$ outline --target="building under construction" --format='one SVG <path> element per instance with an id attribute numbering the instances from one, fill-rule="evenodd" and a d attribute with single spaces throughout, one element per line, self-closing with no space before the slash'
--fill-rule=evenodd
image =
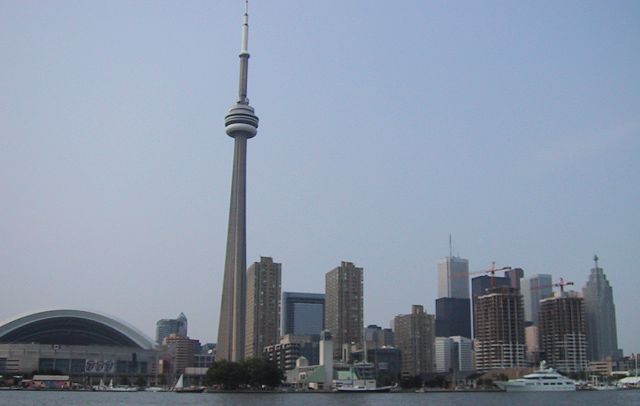
<path id="1" fill-rule="evenodd" d="M 558 292 L 555 297 L 540 300 L 539 321 L 540 343 L 541 355 L 549 364 L 564 373 L 572 373 L 585 371 L 587 366 L 587 344 L 585 322 L 584 299 L 574 292 Z"/>
<path id="2" fill-rule="evenodd" d="M 526 350 L 525 341 L 524 318 L 523 299 L 518 289 L 507 287 L 490 288 L 487 293 L 477 297 L 477 305 L 474 309 L 474 318 L 476 322 L 476 370 L 483 371 L 504 368 L 517 368 L 526 366 L 525 356 Z"/>

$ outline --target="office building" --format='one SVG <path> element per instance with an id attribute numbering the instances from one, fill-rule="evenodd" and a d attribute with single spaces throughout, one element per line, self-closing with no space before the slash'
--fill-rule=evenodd
<path id="1" fill-rule="evenodd" d="M 539 332 L 542 358 L 553 367 L 564 373 L 577 373 L 587 370 L 587 344 L 585 323 L 584 300 L 574 292 L 564 293 L 560 292 L 554 297 L 541 300 L 539 312 Z"/>
<path id="2" fill-rule="evenodd" d="M 438 280 L 438 297 L 469 299 L 469 265 L 468 260 L 454 256 L 449 256 L 437 262 Z"/>
<path id="3" fill-rule="evenodd" d="M 457 366 L 457 371 L 464 372 L 470 372 L 475 370 L 474 365 L 474 361 L 473 342 L 470 338 L 462 336 L 449 337 L 453 342 L 453 346 L 452 350 L 455 355 L 453 364 L 454 368 Z"/>
<path id="4" fill-rule="evenodd" d="M 341 265 L 328 272 L 325 276 L 325 300 L 325 328 L 331 333 L 334 356 L 339 359 L 347 359 L 348 355 L 343 353 L 345 343 L 348 347 L 351 343 L 362 344 L 363 334 L 363 269 L 356 267 L 352 262 L 341 262 Z"/>
<path id="5" fill-rule="evenodd" d="M 585 309 L 587 338 L 588 344 L 588 357 L 590 361 L 600 361 L 608 358 L 617 359 L 621 355 L 618 349 L 617 336 L 616 314 L 612 288 L 603 271 L 598 265 L 598 257 L 594 256 L 595 265 L 592 269 L 587 282 L 583 289 L 583 293 Z"/>
<path id="6" fill-rule="evenodd" d="M 531 365 L 538 365 L 542 359 L 540 354 L 539 337 L 539 331 L 538 326 L 532 325 L 528 325 L 525 321 L 525 334 L 526 352 L 526 356 L 527 362 Z"/>
<path id="7" fill-rule="evenodd" d="M 156 344 L 162 344 L 164 339 L 172 334 L 183 337 L 187 337 L 187 332 L 188 322 L 186 317 L 183 312 L 175 319 L 162 319 L 157 321 L 156 326 Z"/>
<path id="8" fill-rule="evenodd" d="M 240 58 L 240 75 L 239 94 L 236 102 L 230 109 L 225 118 L 225 132 L 234 139 L 234 152 L 231 194 L 225 263 L 217 343 L 217 359 L 237 362 L 244 359 L 245 339 L 246 279 L 246 174 L 247 140 L 257 135 L 258 119 L 249 103 L 247 95 L 248 62 L 249 58 L 248 45 L 248 10 L 245 9 L 243 22 Z"/>
<path id="9" fill-rule="evenodd" d="M 438 337 L 438 335 L 435 339 L 434 352 L 435 368 L 435 372 L 442 373 L 447 373 L 453 370 L 453 353 L 452 349 L 453 345 L 453 341 L 448 337 Z"/>
<path id="10" fill-rule="evenodd" d="M 395 345 L 394 334 L 392 329 L 388 328 L 383 328 L 379 326 L 375 325 L 370 325 L 365 328 L 364 334 L 364 338 L 366 343 L 366 349 L 373 349 L 377 348 L 390 347 Z"/>
<path id="11" fill-rule="evenodd" d="M 404 379 L 416 376 L 421 376 L 434 371 L 435 367 L 434 350 L 435 352 L 435 316 L 425 313 L 423 305 L 413 305 L 411 314 L 399 315 L 394 318 L 393 323 L 395 336 L 396 346 L 401 352 L 401 375 Z"/>
<path id="12" fill-rule="evenodd" d="M 517 289 L 521 289 L 521 281 L 524 276 L 524 270 L 521 268 L 514 268 L 512 269 L 506 270 L 504 274 L 506 278 L 508 278 L 510 282 L 510 287 Z"/>
<path id="13" fill-rule="evenodd" d="M 536 326 L 538 323 L 538 316 L 540 301 L 545 298 L 553 296 L 553 287 L 552 276 L 548 274 L 537 274 L 522 280 L 521 291 L 523 298 L 525 321 L 530 322 Z"/>
<path id="14" fill-rule="evenodd" d="M 169 356 L 171 376 L 175 376 L 178 374 L 184 373 L 187 367 L 193 366 L 195 359 L 195 355 L 201 353 L 201 346 L 199 340 L 194 340 L 184 336 L 179 336 L 174 333 L 163 339 L 163 345 L 164 349 Z"/>
<path id="15" fill-rule="evenodd" d="M 468 373 L 474 370 L 473 363 L 473 343 L 471 339 L 467 337 L 456 336 L 452 337 L 436 337 L 435 346 L 435 371 L 439 373 L 459 372 Z"/>
<path id="16" fill-rule="evenodd" d="M 503 368 L 517 368 L 525 366 L 525 353 L 524 316 L 522 297 L 518 290 L 510 287 L 488 289 L 490 290 L 485 294 L 478 297 L 474 317 L 477 329 L 475 338 L 476 342 L 475 354 L 476 362 L 476 369 L 480 371 Z"/>
<path id="17" fill-rule="evenodd" d="M 325 295 L 316 293 L 284 292 L 282 298 L 282 312 L 281 335 L 293 334 L 294 335 L 320 335 L 320 332 L 324 330 Z"/>
<path id="18" fill-rule="evenodd" d="M 454 298 L 444 297 L 436 300 L 436 336 L 440 337 L 461 336 L 471 338 L 471 308 L 470 299 Z"/>
<path id="19" fill-rule="evenodd" d="M 246 328 L 245 333 L 246 340 L 245 353 L 245 358 L 261 357 L 264 347 L 277 344 L 280 336 L 280 325 L 281 271 L 281 264 L 273 262 L 271 257 L 261 257 L 259 262 L 254 262 L 247 270 Z"/>

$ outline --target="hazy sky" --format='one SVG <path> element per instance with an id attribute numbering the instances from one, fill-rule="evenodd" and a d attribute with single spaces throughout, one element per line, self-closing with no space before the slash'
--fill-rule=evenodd
<path id="1" fill-rule="evenodd" d="M 411 304 L 422 304 L 433 314 L 436 295 L 436 260 L 448 254 L 448 235 L 453 234 L 455 252 L 470 260 L 471 271 L 497 264 L 524 267 L 526 274 L 550 273 L 584 286 L 596 252 L 614 289 L 620 346 L 627 352 L 640 352 L 637 309 L 640 280 L 640 1 L 328 1 L 271 0 L 251 2 L 249 96 L 260 120 L 259 132 L 248 147 L 248 263 L 269 255 L 283 264 L 283 291 L 324 292 L 324 274 L 345 259 L 365 268 L 365 323 L 387 326 L 393 315 L 409 312 Z M 230 189 L 233 140 L 224 134 L 223 117 L 237 96 L 242 1 L 0 1 L 0 320 L 42 308 L 84 308 L 118 316 L 153 337 L 156 320 L 186 313 L 192 338 L 216 341 Z"/>

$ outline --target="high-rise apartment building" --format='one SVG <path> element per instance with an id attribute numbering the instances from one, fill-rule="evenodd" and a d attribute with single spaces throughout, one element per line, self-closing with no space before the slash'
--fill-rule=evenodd
<path id="1" fill-rule="evenodd" d="M 281 264 L 273 262 L 271 257 L 261 257 L 259 262 L 255 262 L 247 269 L 246 332 L 245 358 L 262 357 L 264 347 L 279 343 L 280 331 L 279 327 L 280 317 L 281 277 Z"/>
<path id="2" fill-rule="evenodd" d="M 521 291 L 523 298 L 525 321 L 538 325 L 538 315 L 540 304 L 540 300 L 553 296 L 553 287 L 552 276 L 548 274 L 537 274 L 523 279 L 521 283 Z"/>
<path id="3" fill-rule="evenodd" d="M 427 373 L 435 371 L 435 360 L 434 356 L 435 348 L 435 316 L 425 313 L 423 305 L 413 305 L 412 310 L 410 314 L 396 316 L 393 321 L 396 345 L 401 350 L 401 377 L 406 378 L 416 376 L 421 376 Z"/>
<path id="4" fill-rule="evenodd" d="M 469 299 L 469 263 L 467 259 L 454 256 L 449 256 L 437 262 L 438 280 L 438 297 Z"/>
<path id="5" fill-rule="evenodd" d="M 343 358 L 343 344 L 361 344 L 363 340 L 363 268 L 356 267 L 353 263 L 342 261 L 341 265 L 328 272 L 325 276 L 325 328 L 331 333 L 333 340 L 333 352 L 335 358 Z"/>
<path id="6" fill-rule="evenodd" d="M 490 289 L 485 295 L 478 296 L 474 317 L 477 329 L 475 333 L 476 345 L 476 369 L 480 371 L 503 368 L 513 368 L 525 366 L 525 349 L 524 316 L 522 297 L 518 290 L 510 287 Z"/>
<path id="7" fill-rule="evenodd" d="M 587 344 L 585 323 L 584 300 L 574 292 L 560 293 L 553 297 L 541 300 L 539 312 L 539 332 L 542 357 L 553 367 L 564 373 L 573 373 L 585 371 L 587 366 Z"/>
<path id="8" fill-rule="evenodd" d="M 298 335 L 319 335 L 324 329 L 325 295 L 316 293 L 284 292 L 282 299 L 282 311 L 281 336 L 289 334 Z"/>
<path id="9" fill-rule="evenodd" d="M 186 317 L 183 312 L 175 319 L 162 319 L 157 321 L 156 326 L 156 344 L 162 344 L 164 339 L 172 334 L 182 337 L 187 337 L 187 332 L 188 322 Z"/>
<path id="10" fill-rule="evenodd" d="M 612 288 L 604 273 L 602 268 L 598 267 L 598 257 L 594 256 L 595 265 L 592 269 L 587 282 L 583 289 L 583 293 L 585 308 L 587 338 L 588 344 L 588 358 L 592 361 L 598 361 L 603 360 L 609 357 L 615 359 L 619 357 L 619 353 L 617 339 L 617 331 L 615 307 Z"/>
<path id="11" fill-rule="evenodd" d="M 496 287 L 512 287 L 512 283 L 510 278 L 498 276 L 493 277 L 486 275 L 475 277 L 471 280 L 472 292 L 472 302 L 473 334 L 473 338 L 475 338 L 477 329 L 475 315 L 475 310 L 477 306 L 477 298 L 487 293 L 489 289 Z"/>

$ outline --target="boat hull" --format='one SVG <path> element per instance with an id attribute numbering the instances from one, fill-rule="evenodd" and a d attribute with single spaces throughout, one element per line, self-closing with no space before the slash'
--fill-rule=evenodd
<path id="1" fill-rule="evenodd" d="M 177 393 L 203 393 L 205 390 L 205 388 L 185 388 L 179 389 L 175 389 L 176 394 Z"/>
<path id="2" fill-rule="evenodd" d="M 550 386 L 540 385 L 526 385 L 518 383 L 508 382 L 496 382 L 496 384 L 499 388 L 508 392 L 559 392 L 576 391 L 576 385 L 554 385 Z"/>
<path id="3" fill-rule="evenodd" d="M 369 388 L 365 388 L 345 387 L 337 388 L 336 391 L 342 393 L 381 393 L 390 392 L 392 388 L 391 386 L 387 386 L 389 387 Z"/>

